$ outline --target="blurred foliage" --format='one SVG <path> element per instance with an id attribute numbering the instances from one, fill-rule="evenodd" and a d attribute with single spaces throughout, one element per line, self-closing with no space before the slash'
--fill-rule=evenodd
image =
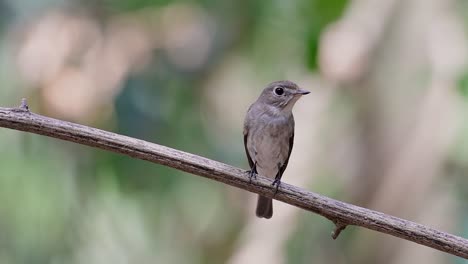
<path id="1" fill-rule="evenodd" d="M 305 17 L 308 17 L 309 21 L 307 31 L 307 63 L 308 67 L 312 70 L 318 70 L 318 61 L 317 63 L 318 54 L 319 40 L 323 29 L 330 23 L 334 21 L 341 16 L 342 13 L 347 4 L 348 0 L 332 0 L 328 1 L 315 0 L 311 1 L 307 1 L 305 6 L 303 10 Z"/>
<path id="2" fill-rule="evenodd" d="M 105 6 L 109 7 L 115 10 L 118 10 L 123 12 L 141 9 L 143 8 L 154 7 L 163 6 L 172 3 L 176 2 L 178 1 L 166 0 L 145 0 L 125 1 L 101 0 L 103 1 L 102 5 Z M 94 3 L 90 1 L 91 5 L 92 4 Z"/>
<path id="3" fill-rule="evenodd" d="M 243 86 L 306 73 L 304 78 L 315 77 L 318 70 L 319 41 L 325 29 L 342 16 L 350 0 L 253 1 L 211 0 L 178 1 L 174 0 L 48 0 L 44 1 L 0 1 L 0 106 L 15 106 L 21 97 L 27 97 L 32 109 L 43 114 L 82 123 L 197 154 L 237 166 L 248 167 L 243 152 L 241 123 L 219 128 L 224 120 L 236 120 L 231 105 L 241 105 L 238 94 L 258 95 L 260 87 L 243 88 Z M 0 263 L 226 263 L 242 245 L 243 234 L 252 222 L 251 194 L 169 168 L 91 148 L 0 128 Z M 325 131 L 319 142 L 325 144 L 314 185 L 317 191 L 339 199 L 351 197 L 346 191 L 358 187 L 361 178 L 341 179 L 338 166 L 329 166 L 336 157 L 329 151 L 336 144 L 345 143 L 344 136 L 350 136 L 350 145 L 363 143 L 352 133 L 367 129 L 358 126 L 359 110 L 368 106 L 355 106 L 368 98 L 346 90 L 332 99 L 330 119 L 323 121 L 333 132 Z M 301 210 L 284 245 L 286 263 L 363 263 L 354 254 L 357 232 L 351 227 L 336 242 L 330 239 L 331 222 Z M 468 235 L 467 199 L 468 129 L 461 129 L 458 142 L 447 159 L 447 175 L 453 176 L 454 188 L 459 196 L 463 233 Z M 222 109 L 215 113 L 206 96 L 219 96 L 221 88 L 215 79 L 232 88 L 220 104 Z M 466 99 L 468 95 L 468 74 L 459 80 L 458 92 Z M 341 151 L 352 158 L 359 156 L 346 145 Z M 84 87 L 91 88 L 83 93 L 78 92 Z M 67 87 L 66 93 L 56 87 Z"/>
<path id="4" fill-rule="evenodd" d="M 464 97 L 468 97 L 468 73 L 465 73 L 459 80 L 458 86 L 459 90 L 459 91 Z"/>

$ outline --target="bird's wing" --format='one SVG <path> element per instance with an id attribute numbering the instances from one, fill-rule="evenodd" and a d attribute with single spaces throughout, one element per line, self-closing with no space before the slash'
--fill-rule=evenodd
<path id="1" fill-rule="evenodd" d="M 252 169 L 254 167 L 254 163 L 251 158 L 247 147 L 248 135 L 247 129 L 244 129 L 244 145 L 246 154 L 249 164 L 250 168 Z"/>
<path id="2" fill-rule="evenodd" d="M 249 129 L 250 118 L 249 117 L 250 112 L 253 106 L 254 105 L 251 105 L 248 110 L 247 113 L 246 118 L 244 121 L 243 133 L 244 137 L 244 146 L 246 154 L 250 168 L 253 169 L 255 165 L 249 153 L 247 146 Z"/>
<path id="3" fill-rule="evenodd" d="M 288 155 L 284 163 L 280 168 L 280 174 L 282 177 L 282 175 L 286 168 L 288 164 L 289 159 L 293 148 L 294 140 L 294 130 L 293 132 L 289 139 L 289 146 Z"/>

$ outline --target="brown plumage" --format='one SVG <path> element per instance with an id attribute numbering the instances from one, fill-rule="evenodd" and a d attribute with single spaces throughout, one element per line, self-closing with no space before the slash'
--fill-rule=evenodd
<path id="1" fill-rule="evenodd" d="M 287 166 L 293 146 L 294 136 L 294 118 L 292 113 L 292 109 L 294 105 L 301 96 L 309 93 L 308 91 L 301 89 L 294 83 L 290 81 L 278 81 L 270 84 L 264 89 L 259 97 L 250 107 L 247 113 L 244 123 L 244 144 L 248 161 L 250 166 L 250 177 L 255 178 L 257 173 L 268 178 L 274 179 L 273 185 L 279 187 L 281 178 Z M 273 211 L 272 202 L 271 198 L 259 196 L 257 204 L 256 216 L 268 219 L 272 217 Z"/>

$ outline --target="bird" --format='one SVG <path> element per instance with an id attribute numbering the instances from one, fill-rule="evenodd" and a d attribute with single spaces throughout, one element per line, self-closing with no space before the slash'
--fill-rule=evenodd
<path id="1" fill-rule="evenodd" d="M 295 123 L 292 111 L 295 104 L 302 96 L 310 93 L 309 91 L 301 88 L 293 82 L 288 80 L 283 80 L 270 83 L 263 90 L 257 100 L 248 109 L 244 122 L 243 131 L 245 151 L 250 168 L 248 172 L 250 182 L 259 175 L 274 179 L 272 186 L 276 186 L 276 193 L 280 185 L 282 176 L 287 166 L 293 148 L 294 138 L 294 127 Z M 256 216 L 260 218 L 271 219 L 273 212 L 272 199 L 259 195 L 256 210 Z"/>

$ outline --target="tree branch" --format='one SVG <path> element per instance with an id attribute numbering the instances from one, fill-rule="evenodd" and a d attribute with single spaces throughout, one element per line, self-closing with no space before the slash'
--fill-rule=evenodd
<path id="1" fill-rule="evenodd" d="M 271 180 L 260 176 L 251 183 L 245 170 L 199 156 L 174 149 L 129 137 L 73 123 L 50 118 L 30 112 L 24 100 L 19 108 L 0 108 L 0 127 L 8 128 L 52 137 L 118 153 L 170 167 L 220 182 L 268 197 L 273 197 L 278 200 L 321 215 L 334 222 L 336 227 L 332 235 L 335 239 L 343 229 L 349 225 L 359 226 L 404 239 L 464 258 L 468 258 L 468 240 L 464 238 L 436 230 L 420 224 L 336 200 L 284 183 L 280 187 L 278 193 L 274 196 L 275 190 L 271 185 Z"/>

